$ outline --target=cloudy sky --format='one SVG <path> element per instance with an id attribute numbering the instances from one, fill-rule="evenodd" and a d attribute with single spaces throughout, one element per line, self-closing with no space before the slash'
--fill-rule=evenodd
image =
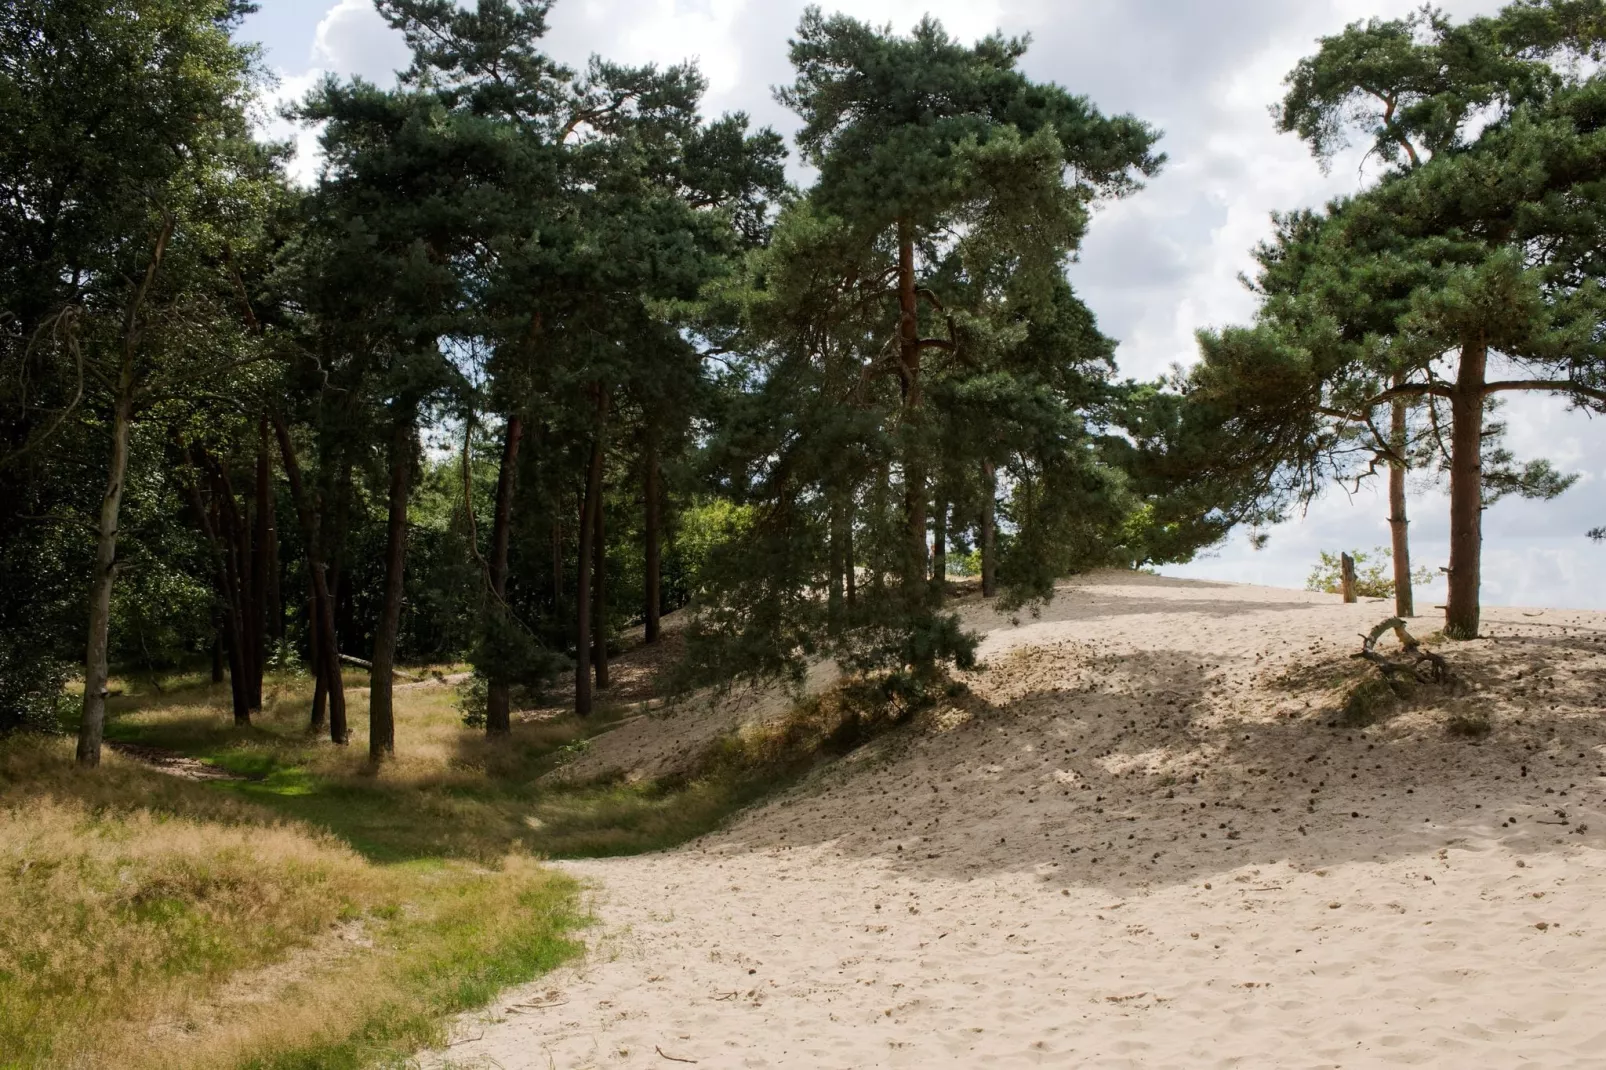
<path id="1" fill-rule="evenodd" d="M 858 0 L 853 5 L 823 3 L 904 31 L 928 11 L 964 40 L 996 30 L 1032 36 L 1027 73 L 1090 96 L 1105 112 L 1131 112 L 1162 128 L 1170 165 L 1145 191 L 1100 213 L 1071 278 L 1116 339 L 1123 373 L 1148 378 L 1195 356 L 1194 330 L 1248 320 L 1254 303 L 1236 278 L 1249 267 L 1248 250 L 1269 231 L 1269 212 L 1320 203 L 1368 180 L 1357 158 L 1341 159 L 1325 176 L 1298 141 L 1275 132 L 1267 108 L 1280 97 L 1280 79 L 1319 37 L 1369 15 L 1400 16 L 1418 0 L 1042 0 Z M 557 0 L 547 44 L 550 54 L 575 66 L 594 53 L 631 63 L 697 60 L 710 83 L 708 113 L 741 110 L 789 135 L 794 118 L 772 101 L 770 87 L 790 80 L 785 47 L 805 0 Z M 1485 516 L 1484 597 L 1489 604 L 1606 608 L 1606 546 L 1590 543 L 1583 532 L 1606 522 L 1606 422 L 1570 412 L 1556 400 L 1525 396 L 1508 406 L 1509 444 L 1521 459 L 1545 456 L 1581 479 L 1555 503 L 1502 501 Z M 280 78 L 279 97 L 296 97 L 325 72 L 388 83 L 406 50 L 373 11 L 370 0 L 265 0 L 245 32 L 263 43 Z M 1168 573 L 1300 587 L 1320 549 L 1365 549 L 1389 542 L 1383 488 L 1363 487 L 1353 496 L 1336 487 L 1304 517 L 1273 530 L 1266 549 L 1254 551 L 1241 536 L 1191 565 L 1164 569 Z M 1440 487 L 1419 485 L 1411 493 L 1413 560 L 1435 569 L 1448 562 L 1448 505 Z M 1455 16 L 1493 12 L 1500 0 L 1439 0 Z M 1442 601 L 1441 582 L 1418 592 L 1419 607 Z M 303 134 L 303 174 L 316 167 L 310 134 Z"/>

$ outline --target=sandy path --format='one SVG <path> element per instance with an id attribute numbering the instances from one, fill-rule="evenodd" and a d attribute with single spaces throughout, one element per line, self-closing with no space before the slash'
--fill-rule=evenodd
<path id="1" fill-rule="evenodd" d="M 563 866 L 593 883 L 598 925 L 588 959 L 458 1024 L 459 1042 L 426 1065 L 525 1067 L 760 1067 L 1049 1066 L 1129 1067 L 1606 1066 L 1606 731 L 1606 614 L 1494 610 L 1483 640 L 1446 650 L 1466 682 L 1460 693 L 1362 730 L 1337 728 L 1334 708 L 1357 668 L 1346 656 L 1386 609 L 1284 591 L 1106 575 L 1069 586 L 1041 618 L 1012 626 L 977 606 L 965 612 L 987 635 L 973 699 L 935 713 L 920 731 L 884 739 L 723 832 L 675 853 Z M 1447 737 L 1443 718 L 1473 708 L 1495 713 L 1496 734 L 1478 744 Z"/>

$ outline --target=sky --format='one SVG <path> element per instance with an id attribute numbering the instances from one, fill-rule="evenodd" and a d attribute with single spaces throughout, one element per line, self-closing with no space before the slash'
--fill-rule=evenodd
<path id="1" fill-rule="evenodd" d="M 1319 38 L 1361 18 L 1402 16 L 1416 0 L 923 0 L 862 0 L 820 5 L 905 31 L 928 12 L 964 41 L 995 31 L 1032 38 L 1023 66 L 1029 75 L 1088 96 L 1106 113 L 1131 113 L 1161 128 L 1169 165 L 1140 194 L 1100 209 L 1070 277 L 1107 334 L 1118 340 L 1121 375 L 1148 379 L 1196 359 L 1195 331 L 1249 321 L 1256 305 L 1238 277 L 1252 268 L 1250 249 L 1270 233 L 1270 213 L 1320 204 L 1370 181 L 1358 152 L 1340 157 L 1325 175 L 1296 137 L 1277 133 L 1268 108 L 1280 98 L 1282 78 Z M 786 43 L 804 7 L 804 0 L 557 0 L 545 46 L 550 54 L 574 67 L 596 53 L 626 63 L 697 61 L 709 82 L 706 114 L 740 111 L 790 137 L 796 118 L 773 100 L 771 88 L 790 81 Z M 1591 543 L 1583 533 L 1606 522 L 1606 420 L 1570 411 L 1559 399 L 1518 395 L 1506 408 L 1507 444 L 1521 460 L 1544 457 L 1580 479 L 1555 502 L 1499 501 L 1484 517 L 1483 594 L 1486 604 L 1606 609 L 1606 545 Z M 261 42 L 279 79 L 273 100 L 295 99 L 326 73 L 388 84 L 407 59 L 405 47 L 365 0 L 264 0 L 243 34 Z M 1253 549 L 1245 531 L 1189 564 L 1161 568 L 1168 574 L 1299 588 L 1322 550 L 1369 550 L 1389 543 L 1385 486 L 1363 486 L 1352 492 L 1336 485 L 1304 514 L 1270 530 L 1264 549 Z M 1448 561 L 1448 497 L 1425 477 L 1413 477 L 1410 499 L 1412 562 L 1436 571 Z M 271 121 L 274 136 L 298 138 L 302 178 L 316 171 L 316 134 Z M 1500 0 L 1439 0 L 1454 18 L 1494 12 Z M 1416 593 L 1420 613 L 1443 601 L 1442 576 Z"/>

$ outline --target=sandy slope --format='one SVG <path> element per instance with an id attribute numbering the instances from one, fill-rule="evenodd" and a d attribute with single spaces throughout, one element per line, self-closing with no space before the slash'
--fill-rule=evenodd
<path id="1" fill-rule="evenodd" d="M 977 604 L 963 611 L 986 636 L 972 697 L 866 749 L 720 833 L 674 853 L 563 866 L 594 883 L 598 925 L 588 959 L 459 1024 L 458 1042 L 426 1065 L 532 1067 L 794 1067 L 1058 1066 L 1119 1067 L 1606 1067 L 1606 667 L 1606 613 L 1490 611 L 1482 640 L 1445 649 L 1464 684 L 1363 731 L 1336 727 L 1336 705 L 1362 669 L 1347 657 L 1388 607 L 1286 591 L 1121 574 L 1070 582 L 1043 615 L 1013 625 Z M 1496 732 L 1480 744 L 1449 738 L 1443 720 L 1456 709 L 1493 712 Z M 666 719 L 631 745 L 662 748 L 675 726 Z"/>

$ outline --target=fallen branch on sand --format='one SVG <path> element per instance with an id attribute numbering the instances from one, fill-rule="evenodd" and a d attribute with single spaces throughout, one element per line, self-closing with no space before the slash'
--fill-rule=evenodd
<path id="1" fill-rule="evenodd" d="M 373 670 L 373 664 L 369 661 L 364 660 L 351 655 L 343 653 L 339 655 L 340 660 L 369 670 Z M 394 667 L 391 669 L 393 676 L 415 683 L 422 683 L 427 681 L 427 677 L 414 676 Z"/>
<path id="2" fill-rule="evenodd" d="M 1352 657 L 1375 665 L 1392 686 L 1397 676 L 1408 674 L 1419 683 L 1447 683 L 1451 675 L 1448 665 L 1443 657 L 1423 648 L 1420 642 L 1409 634 L 1403 619 L 1396 617 L 1381 622 L 1367 635 L 1363 636 L 1363 650 Z M 1410 661 L 1391 659 L 1375 651 L 1376 643 L 1383 633 L 1394 630 L 1400 641 L 1403 653 L 1411 657 Z"/>
<path id="3" fill-rule="evenodd" d="M 655 1046 L 655 1050 L 659 1056 L 667 1060 L 674 1062 L 696 1064 L 699 1060 L 685 1058 L 681 1058 L 666 1054 L 661 1047 Z"/>

